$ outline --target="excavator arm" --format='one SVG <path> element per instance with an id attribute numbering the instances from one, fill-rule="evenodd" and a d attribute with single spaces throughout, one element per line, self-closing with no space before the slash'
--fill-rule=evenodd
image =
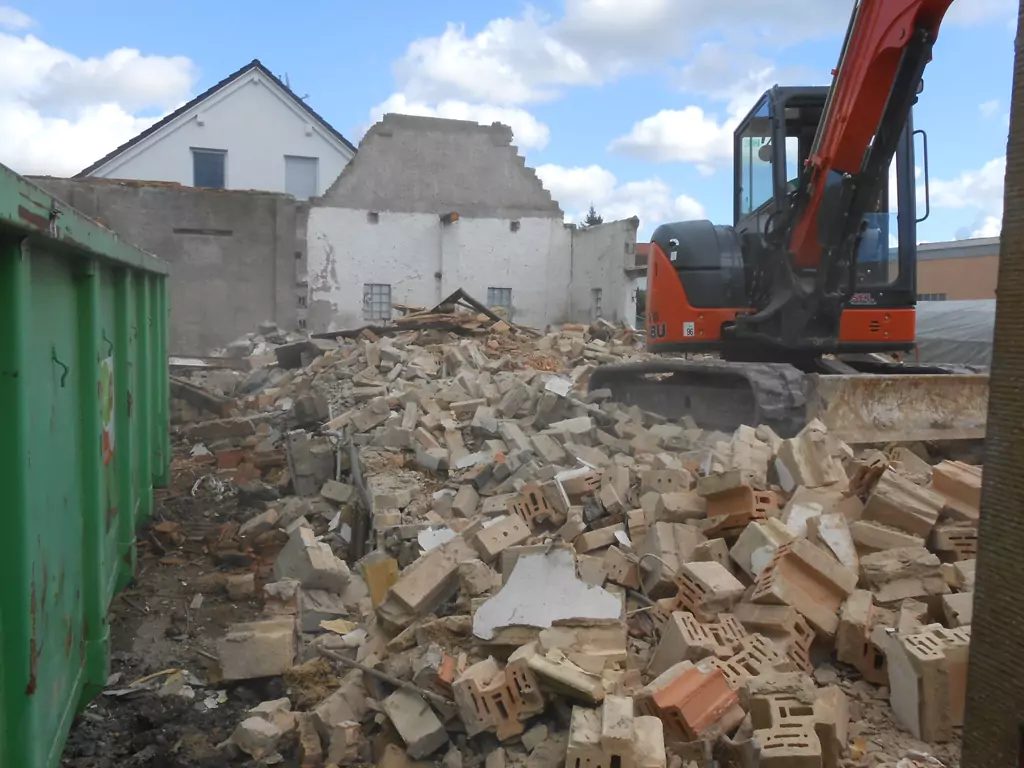
<path id="1" fill-rule="evenodd" d="M 797 190 L 787 198 L 787 207 L 774 217 L 772 232 L 767 232 L 754 257 L 763 300 L 753 313 L 738 316 L 728 333 L 736 338 L 755 339 L 788 349 L 830 349 L 837 340 L 842 307 L 854 290 L 856 259 L 866 214 L 882 190 L 900 137 L 920 88 L 942 20 L 953 0 L 859 0 L 854 9 L 825 109 Z"/>

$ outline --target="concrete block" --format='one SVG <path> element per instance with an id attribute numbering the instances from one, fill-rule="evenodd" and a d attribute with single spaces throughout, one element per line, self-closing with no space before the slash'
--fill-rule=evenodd
<path id="1" fill-rule="evenodd" d="M 737 644 L 737 652 L 727 658 L 716 657 L 711 661 L 723 672 L 730 687 L 741 693 L 751 680 L 767 675 L 797 671 L 797 665 L 779 650 L 773 642 L 764 636 L 756 634 L 742 638 Z"/>
<path id="2" fill-rule="evenodd" d="M 577 553 L 583 554 L 607 548 L 617 541 L 616 533 L 625 533 L 625 525 L 620 523 L 584 533 L 574 541 L 574 547 Z"/>
<path id="3" fill-rule="evenodd" d="M 459 489 L 452 504 L 452 512 L 459 517 L 470 519 L 475 515 L 479 502 L 479 495 L 476 490 L 470 485 L 462 485 Z"/>
<path id="4" fill-rule="evenodd" d="M 404 608 L 414 614 L 423 615 L 433 612 L 458 588 L 458 562 L 476 558 L 476 552 L 463 538 L 458 537 L 424 554 L 401 573 L 400 577 L 391 588 L 390 594 L 397 599 Z"/>
<path id="5" fill-rule="evenodd" d="M 583 707 L 575 706 L 572 710 L 568 744 L 565 757 L 565 765 L 570 766 L 587 766 L 587 768 L 610 768 L 610 762 L 606 757 L 601 745 L 601 714 L 599 710 L 588 709 Z"/>
<path id="6" fill-rule="evenodd" d="M 729 611 L 743 596 L 746 588 L 723 566 L 717 562 L 689 562 L 682 565 L 677 576 L 678 587 L 677 604 L 683 609 L 693 612 L 697 617 L 707 621 L 713 620 L 719 613 Z"/>
<path id="7" fill-rule="evenodd" d="M 955 520 L 965 522 L 978 522 L 979 516 L 983 468 L 979 466 L 975 466 L 955 461 L 945 461 L 932 468 L 932 489 L 944 497 L 944 514 Z"/>
<path id="8" fill-rule="evenodd" d="M 634 760 L 636 768 L 667 768 L 667 757 L 663 724 L 659 718 L 648 716 L 636 716 L 634 720 L 635 737 L 634 744 Z"/>
<path id="9" fill-rule="evenodd" d="M 787 527 L 775 519 L 770 518 L 762 520 L 753 520 L 741 533 L 729 551 L 730 557 L 743 572 L 752 579 L 756 579 L 773 558 L 778 548 L 792 541 L 794 537 Z"/>
<path id="10" fill-rule="evenodd" d="M 685 469 L 669 470 L 652 469 L 640 473 L 640 490 L 641 494 L 651 491 L 661 494 L 689 491 L 695 487 L 695 480 L 692 474 Z"/>
<path id="11" fill-rule="evenodd" d="M 548 435 L 539 434 L 530 437 L 530 444 L 534 452 L 545 461 L 552 464 L 564 464 L 567 460 L 567 455 L 563 447 L 556 441 Z"/>
<path id="12" fill-rule="evenodd" d="M 511 515 L 500 519 L 495 523 L 481 528 L 471 538 L 471 544 L 478 554 L 480 559 L 487 563 L 493 562 L 507 548 L 517 546 L 525 542 L 531 537 L 532 533 L 528 525 L 518 516 Z"/>
<path id="13" fill-rule="evenodd" d="M 637 560 L 626 555 L 617 547 L 613 545 L 606 550 L 604 556 L 604 567 L 609 581 L 627 588 L 639 591 L 641 583 L 639 566 Z"/>
<path id="14" fill-rule="evenodd" d="M 516 649 L 509 657 L 509 666 L 521 667 L 525 664 L 551 693 L 594 704 L 599 703 L 605 697 L 605 688 L 602 678 L 581 668 L 568 659 L 565 654 L 556 649 L 545 653 L 540 650 L 537 642 L 531 642 Z"/>
<path id="15" fill-rule="evenodd" d="M 706 536 L 736 539 L 752 521 L 774 517 L 778 512 L 778 498 L 774 492 L 756 490 L 749 486 L 740 486 L 708 497 L 707 501 L 706 520 L 700 522 L 699 526 Z"/>
<path id="16" fill-rule="evenodd" d="M 875 611 L 871 592 L 864 590 L 855 590 L 847 599 L 842 608 L 835 646 L 838 660 L 856 667 L 867 681 L 879 685 L 888 684 L 888 674 L 885 652 L 871 640 L 871 635 Z"/>
<path id="17" fill-rule="evenodd" d="M 934 528 L 929 539 L 929 548 L 946 560 L 968 560 L 977 558 L 978 546 L 978 531 L 976 523 L 941 523 Z"/>
<path id="18" fill-rule="evenodd" d="M 856 547 L 863 553 L 869 553 L 905 547 L 923 547 L 925 543 L 925 538 L 889 527 L 877 522 L 858 520 L 849 524 L 850 533 Z"/>
<path id="19" fill-rule="evenodd" d="M 356 491 L 355 487 L 350 485 L 333 480 L 326 481 L 321 489 L 321 496 L 326 499 L 340 505 L 346 504 L 352 500 L 353 496 Z"/>
<path id="20" fill-rule="evenodd" d="M 821 422 L 815 421 L 807 425 L 795 438 L 783 440 L 778 448 L 774 466 L 782 487 L 786 492 L 792 492 L 798 486 L 812 488 L 845 483 L 847 479 L 841 464 L 835 455 L 839 451 L 835 441 L 831 440 Z"/>
<path id="21" fill-rule="evenodd" d="M 530 439 L 526 437 L 521 428 L 513 422 L 509 421 L 502 421 L 498 426 L 498 432 L 501 438 L 509 447 L 510 451 L 532 451 L 533 445 Z"/>
<path id="22" fill-rule="evenodd" d="M 225 636 L 218 644 L 218 654 L 221 664 L 223 681 L 231 681 L 269 677 L 282 674 L 293 665 L 297 651 L 296 625 L 294 617 L 285 617 L 232 625 Z"/>
<path id="23" fill-rule="evenodd" d="M 275 754 L 280 740 L 283 734 L 275 724 L 261 717 L 253 716 L 245 719 L 237 726 L 231 737 L 231 741 L 241 750 L 257 761 Z"/>
<path id="24" fill-rule="evenodd" d="M 973 592 L 962 592 L 955 594 L 943 595 L 942 599 L 945 618 L 950 627 L 957 628 L 971 625 L 973 612 Z"/>
<path id="25" fill-rule="evenodd" d="M 448 735 L 442 723 L 423 699 L 416 694 L 404 689 L 399 689 L 382 701 L 382 707 L 406 745 L 406 750 L 410 757 L 417 759 L 423 758 L 435 752 L 448 743 Z"/>
<path id="26" fill-rule="evenodd" d="M 884 606 L 898 603 L 907 598 L 921 599 L 927 601 L 933 598 L 937 608 L 941 595 L 949 593 L 938 557 L 923 547 L 905 547 L 866 555 L 861 558 L 861 576 L 864 584 L 875 592 L 875 602 Z"/>
<path id="27" fill-rule="evenodd" d="M 948 630 L 937 627 L 914 635 L 892 637 L 886 649 L 889 663 L 890 686 L 890 703 L 897 721 L 919 739 L 933 743 L 947 742 L 953 738 L 953 728 L 962 724 L 965 698 L 968 652 L 970 637 L 968 628 Z"/>
<path id="28" fill-rule="evenodd" d="M 694 548 L 708 539 L 691 525 L 657 522 L 649 527 L 646 535 L 639 543 L 633 542 L 637 556 L 652 555 L 641 563 L 645 592 L 651 599 L 675 596 L 679 591 L 675 576 L 682 564 L 692 559 Z"/>
<path id="29" fill-rule="evenodd" d="M 544 523 L 557 521 L 562 517 L 557 511 L 540 485 L 536 483 L 528 483 L 523 488 L 520 494 L 508 503 L 508 509 L 509 513 L 521 519 L 531 530 L 535 530 Z"/>
<path id="30" fill-rule="evenodd" d="M 819 636 L 830 639 L 834 636 L 839 624 L 838 612 L 844 600 L 856 588 L 858 577 L 823 551 L 804 539 L 796 539 L 788 544 L 778 549 L 772 561 L 762 572 L 756 583 L 751 598 L 753 602 L 764 604 L 786 604 L 792 606 L 806 618 Z"/>
<path id="31" fill-rule="evenodd" d="M 320 626 L 321 621 L 330 621 L 348 616 L 348 611 L 341 596 L 327 591 L 314 589 L 300 589 L 298 593 L 298 613 L 300 630 L 305 633 L 317 633 L 323 631 Z"/>
<path id="32" fill-rule="evenodd" d="M 661 522 L 684 523 L 703 519 L 707 517 L 708 504 L 706 499 L 693 490 L 686 490 L 661 493 L 655 497 L 653 520 Z"/>
<path id="33" fill-rule="evenodd" d="M 291 579 L 299 581 L 302 586 L 311 589 L 319 589 L 340 594 L 344 592 L 350 580 L 350 572 L 345 562 L 336 557 L 328 544 L 318 541 L 310 528 L 300 527 L 292 532 L 287 543 L 278 556 L 274 566 L 274 576 L 276 580 Z"/>
<path id="34" fill-rule="evenodd" d="M 826 513 L 808 520 L 808 538 L 833 555 L 836 559 L 853 573 L 859 573 L 859 558 L 845 517 L 840 513 Z"/>
<path id="35" fill-rule="evenodd" d="M 927 537 L 936 523 L 945 503 L 941 495 L 920 486 L 890 470 L 886 470 L 879 479 L 865 506 L 862 516 L 862 520 L 879 523 L 921 537 Z"/>
<path id="36" fill-rule="evenodd" d="M 773 729 L 755 731 L 753 738 L 760 746 L 759 768 L 822 768 L 823 764 L 822 748 L 812 721 L 807 721 Z"/>

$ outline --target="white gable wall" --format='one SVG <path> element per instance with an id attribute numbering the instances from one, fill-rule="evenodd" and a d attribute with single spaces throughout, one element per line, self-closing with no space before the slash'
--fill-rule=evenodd
<path id="1" fill-rule="evenodd" d="M 96 177 L 175 182 L 185 185 L 193 185 L 192 148 L 226 150 L 225 184 L 228 189 L 252 189 L 285 193 L 285 154 L 319 158 L 318 194 L 322 194 L 339 175 L 354 153 L 309 116 L 286 94 L 259 71 L 250 71 L 89 175 Z"/>

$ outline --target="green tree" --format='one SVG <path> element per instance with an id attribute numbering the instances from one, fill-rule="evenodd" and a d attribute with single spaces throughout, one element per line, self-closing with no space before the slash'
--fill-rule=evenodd
<path id="1" fill-rule="evenodd" d="M 599 225 L 603 223 L 603 217 L 598 214 L 592 202 L 582 226 L 586 228 Z"/>

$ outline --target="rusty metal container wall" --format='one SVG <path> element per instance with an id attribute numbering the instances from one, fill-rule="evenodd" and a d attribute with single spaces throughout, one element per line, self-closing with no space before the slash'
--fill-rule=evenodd
<path id="1" fill-rule="evenodd" d="M 134 531 L 152 509 L 152 489 L 167 482 L 169 458 L 168 409 L 166 263 L 122 241 L 115 235 L 0 164 L 0 425 L 0 486 L 4 491 L 4 530 L 0 543 L 0 766 L 47 768 L 57 765 L 75 713 L 104 687 L 108 672 L 109 631 L 107 612 L 113 596 L 133 577 L 135 562 Z"/>
<path id="2" fill-rule="evenodd" d="M 1024 547 L 1024 337 L 1020 332 L 1024 321 L 1024 90 L 1024 53 L 1021 34 L 1024 29 L 1024 3 L 1020 4 L 1018 21 L 1009 138 L 1007 150 L 1003 217 L 990 387 L 990 398 L 979 537 L 979 545 L 969 665 L 962 765 L 967 768 L 1019 765 L 1024 761 L 1024 601 L 1021 594 L 1022 558 Z"/>

